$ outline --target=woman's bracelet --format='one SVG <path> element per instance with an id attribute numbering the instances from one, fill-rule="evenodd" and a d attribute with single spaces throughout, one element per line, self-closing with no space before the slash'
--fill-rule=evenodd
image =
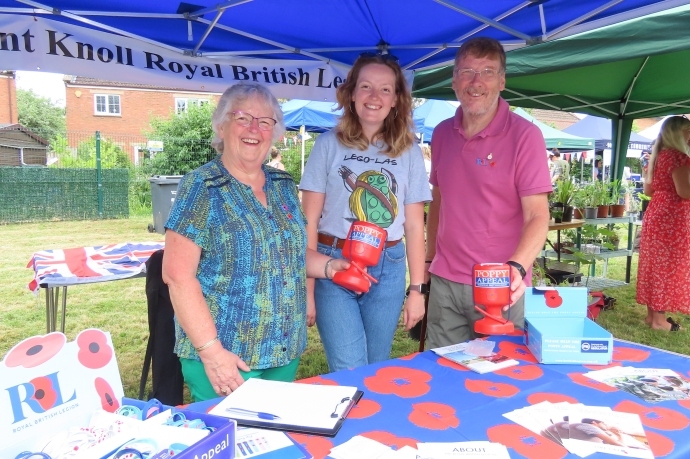
<path id="1" fill-rule="evenodd" d="M 328 276 L 328 269 L 330 265 L 330 264 L 334 259 L 335 258 L 330 258 L 326 263 L 324 268 L 324 272 L 325 278 L 330 280 L 333 278 Z"/>
<path id="2" fill-rule="evenodd" d="M 201 346 L 197 347 L 195 347 L 196 352 L 200 352 L 206 349 L 207 349 L 219 341 L 219 338 L 216 336 L 215 338 L 209 341 Z"/>

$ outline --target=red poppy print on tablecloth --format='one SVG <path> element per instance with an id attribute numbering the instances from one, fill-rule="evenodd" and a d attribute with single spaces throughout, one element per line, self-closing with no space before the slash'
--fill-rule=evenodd
<path id="1" fill-rule="evenodd" d="M 79 362 L 84 366 L 91 369 L 97 369 L 102 368 L 108 364 L 113 356 L 113 352 L 112 348 L 108 343 L 105 333 L 97 329 L 88 329 L 83 331 L 78 335 L 76 340 L 79 347 L 78 358 Z"/>
<path id="2" fill-rule="evenodd" d="M 645 433 L 651 450 L 655 458 L 663 457 L 669 454 L 674 450 L 675 444 L 672 440 L 665 436 L 653 431 L 647 430 L 646 429 Z"/>
<path id="3" fill-rule="evenodd" d="M 48 361 L 60 351 L 66 342 L 66 338 L 64 334 L 56 332 L 41 336 L 36 336 L 23 340 L 12 348 L 5 357 L 4 362 L 7 367 L 16 367 L 21 366 L 25 368 L 32 368 L 40 365 Z"/>
<path id="4" fill-rule="evenodd" d="M 563 402 L 567 402 L 573 404 L 579 403 L 578 399 L 562 394 L 541 392 L 537 392 L 528 396 L 527 400 L 529 404 L 534 405 L 546 401 L 553 403 Z"/>
<path id="5" fill-rule="evenodd" d="M 575 383 L 582 386 L 592 388 L 600 391 L 608 393 L 612 392 L 616 392 L 618 389 L 601 382 L 592 379 L 586 376 L 582 373 L 569 373 L 568 377 Z"/>
<path id="6" fill-rule="evenodd" d="M 379 442 L 397 450 L 405 446 L 409 446 L 415 449 L 417 448 L 417 440 L 412 438 L 402 437 L 398 437 L 389 432 L 383 431 L 371 431 L 369 432 L 361 433 L 359 435 Z"/>
<path id="7" fill-rule="evenodd" d="M 441 366 L 447 367 L 455 370 L 462 371 L 471 371 L 471 370 L 448 359 L 442 357 L 438 357 L 436 363 Z"/>
<path id="8" fill-rule="evenodd" d="M 631 401 L 623 401 L 613 408 L 614 411 L 624 412 L 638 414 L 643 425 L 649 427 L 661 430 L 669 431 L 682 430 L 686 428 L 690 425 L 690 419 L 680 412 L 669 408 L 644 406 Z"/>
<path id="9" fill-rule="evenodd" d="M 379 369 L 374 376 L 371 376 L 364 379 L 364 383 L 367 388 L 373 392 L 381 394 L 390 394 L 397 395 L 404 398 L 415 398 L 430 392 L 430 387 L 428 383 L 431 379 L 431 375 L 423 371 L 410 368 L 393 366 Z"/>
<path id="10" fill-rule="evenodd" d="M 318 385 L 325 385 L 334 386 L 339 384 L 337 382 L 318 376 L 307 378 L 295 381 L 297 383 L 309 384 Z"/>
<path id="11" fill-rule="evenodd" d="M 347 416 L 348 419 L 361 419 L 370 417 L 382 410 L 380 404 L 372 400 L 366 399 L 361 399 L 350 411 Z"/>
<path id="12" fill-rule="evenodd" d="M 499 350 L 496 352 L 510 358 L 530 363 L 539 363 L 526 346 L 511 342 L 507 341 L 503 341 L 499 343 Z"/>
<path id="13" fill-rule="evenodd" d="M 528 380 L 534 380 L 540 378 L 543 374 L 543 370 L 537 365 L 518 365 L 494 371 L 494 373 L 499 375 L 508 377 L 512 379 L 525 381 Z"/>
<path id="14" fill-rule="evenodd" d="M 678 403 L 683 407 L 687 409 L 690 409 L 690 400 L 679 400 Z"/>
<path id="15" fill-rule="evenodd" d="M 313 459 L 323 459 L 329 454 L 333 444 L 331 441 L 323 437 L 304 434 L 288 433 L 289 436 L 308 451 L 313 457 Z"/>
<path id="16" fill-rule="evenodd" d="M 108 412 L 113 413 L 120 407 L 117 399 L 109 383 L 104 379 L 99 377 L 95 379 L 95 386 L 97 393 L 100 397 L 101 403 L 103 409 Z"/>
<path id="17" fill-rule="evenodd" d="M 43 376 L 42 377 L 38 377 L 31 380 L 29 382 L 34 388 L 34 392 L 31 398 L 37 401 L 44 411 L 53 407 L 57 401 L 58 395 L 53 386 L 53 384 L 50 378 Z"/>
<path id="18" fill-rule="evenodd" d="M 410 422 L 420 427 L 435 430 L 445 430 L 449 428 L 454 428 L 459 426 L 460 420 L 455 416 L 456 410 L 451 406 L 439 403 L 429 402 L 412 404 L 413 409 L 408 418 Z"/>
<path id="19" fill-rule="evenodd" d="M 409 361 L 413 359 L 421 353 L 418 352 L 416 352 L 405 356 L 397 358 L 400 360 Z"/>
<path id="20" fill-rule="evenodd" d="M 648 351 L 627 347 L 614 346 L 612 357 L 613 361 L 622 361 L 641 362 L 645 360 L 652 354 Z"/>
<path id="21" fill-rule="evenodd" d="M 520 391 L 517 387 L 510 384 L 493 382 L 494 381 L 482 380 L 475 380 L 467 379 L 465 382 L 465 387 L 470 391 L 474 393 L 481 393 L 488 396 L 498 398 L 503 398 L 510 397 L 516 394 Z"/>
<path id="22" fill-rule="evenodd" d="M 527 459 L 563 459 L 569 452 L 562 446 L 554 442 L 532 432 L 522 426 L 514 424 L 503 424 L 487 428 L 487 436 L 490 441 L 503 444 L 505 446 L 512 449 Z"/>

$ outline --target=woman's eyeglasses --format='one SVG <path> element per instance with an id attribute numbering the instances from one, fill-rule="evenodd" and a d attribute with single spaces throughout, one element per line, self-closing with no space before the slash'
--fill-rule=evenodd
<path id="1" fill-rule="evenodd" d="M 385 62 L 391 62 L 398 63 L 400 59 L 396 56 L 391 54 L 381 54 L 373 52 L 364 52 L 359 55 L 360 58 L 374 58 L 378 57 L 379 58 Z"/>
<path id="2" fill-rule="evenodd" d="M 468 81 L 474 79 L 476 73 L 481 80 L 489 80 L 493 79 L 498 76 L 502 72 L 499 70 L 489 68 L 477 71 L 473 69 L 465 68 L 467 69 L 460 69 L 456 70 L 456 75 L 458 75 L 460 79 Z"/>
<path id="3" fill-rule="evenodd" d="M 277 124 L 277 120 L 269 117 L 255 117 L 250 114 L 240 111 L 231 111 L 232 118 L 237 124 L 241 126 L 246 127 L 250 126 L 255 119 L 258 125 L 258 128 L 263 131 L 270 131 Z"/>

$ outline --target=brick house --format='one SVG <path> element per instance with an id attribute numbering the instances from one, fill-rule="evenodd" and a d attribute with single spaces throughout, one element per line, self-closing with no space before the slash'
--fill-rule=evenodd
<path id="1" fill-rule="evenodd" d="M 15 71 L 0 71 L 0 124 L 18 124 L 18 111 L 16 93 Z"/>
<path id="2" fill-rule="evenodd" d="M 216 103 L 220 97 L 219 93 L 198 92 L 158 86 L 132 83 L 124 83 L 77 76 L 65 75 L 64 80 L 66 88 L 66 124 L 70 148 L 76 148 L 81 141 L 99 131 L 102 137 L 109 139 L 124 149 L 135 164 L 139 164 L 141 159 L 140 150 L 146 146 L 147 139 L 144 132 L 150 129 L 150 120 L 155 117 L 167 117 L 183 111 L 192 104 Z"/>

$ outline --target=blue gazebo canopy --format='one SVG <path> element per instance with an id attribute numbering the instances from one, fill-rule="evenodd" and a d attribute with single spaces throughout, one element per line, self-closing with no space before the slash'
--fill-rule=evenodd
<path id="1" fill-rule="evenodd" d="M 330 102 L 323 102 L 294 99 L 282 104 L 285 125 L 288 130 L 294 131 L 299 130 L 301 126 L 305 126 L 306 131 L 322 133 L 329 130 L 336 126 L 338 119 L 342 114 L 342 109 L 337 110 L 337 104 Z"/>
<path id="2" fill-rule="evenodd" d="M 459 103 L 446 101 L 429 99 L 413 111 L 413 116 L 418 133 L 423 134 L 423 142 L 430 142 L 434 128 L 442 121 L 454 116 Z"/>

